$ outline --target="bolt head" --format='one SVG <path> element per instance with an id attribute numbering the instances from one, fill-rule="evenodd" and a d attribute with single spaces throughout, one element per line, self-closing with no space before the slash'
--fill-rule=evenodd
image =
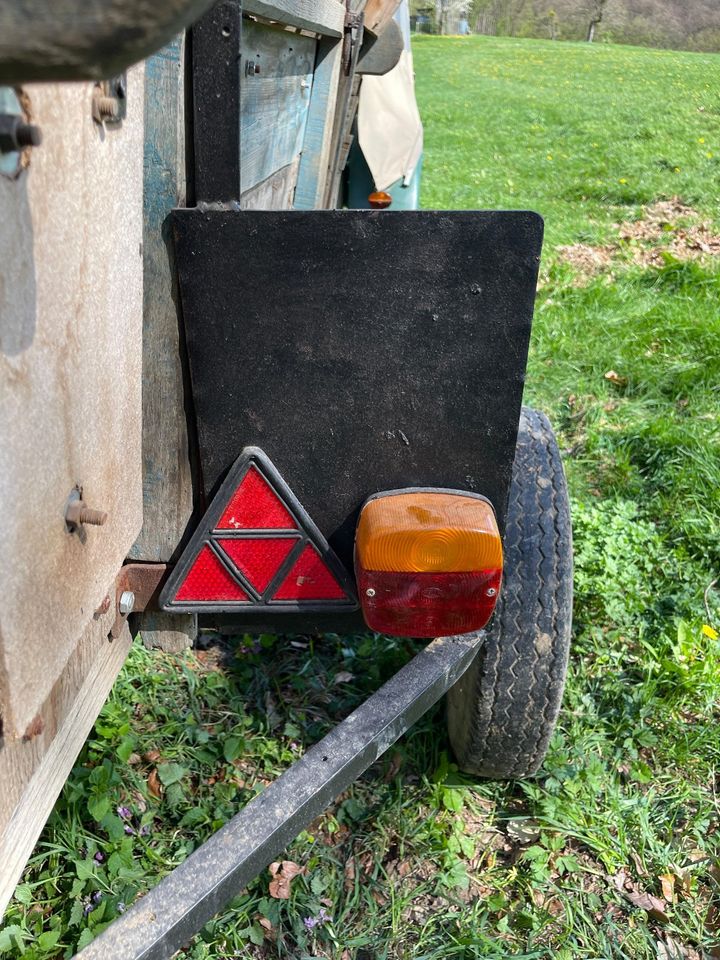
<path id="1" fill-rule="evenodd" d="M 135 594 L 131 591 L 123 591 L 119 599 L 118 608 L 121 615 L 125 616 L 131 613 L 134 607 L 135 601 Z"/>
<path id="2" fill-rule="evenodd" d="M 374 588 L 368 588 L 366 591 L 366 596 L 370 597 L 374 597 L 376 594 L 376 592 Z"/>
<path id="3" fill-rule="evenodd" d="M 486 591 L 486 595 L 489 597 L 493 597 L 497 594 L 497 590 L 494 588 L 488 588 Z"/>

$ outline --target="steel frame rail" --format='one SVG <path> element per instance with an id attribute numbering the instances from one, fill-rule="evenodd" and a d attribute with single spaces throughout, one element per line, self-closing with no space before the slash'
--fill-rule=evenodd
<path id="1" fill-rule="evenodd" d="M 281 852 L 296 835 L 315 818 L 410 727 L 450 688 L 469 666 L 483 642 L 483 633 L 435 639 L 386 683 L 197 850 L 76 956 L 79 960 L 167 960 L 195 934 Z"/>

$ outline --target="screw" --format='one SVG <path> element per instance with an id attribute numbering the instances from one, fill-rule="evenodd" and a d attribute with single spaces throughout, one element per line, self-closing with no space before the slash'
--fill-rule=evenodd
<path id="1" fill-rule="evenodd" d="M 120 596 L 118 604 L 119 613 L 123 616 L 125 616 L 131 613 L 134 607 L 135 601 L 135 594 L 131 591 L 123 591 Z"/>
<path id="2" fill-rule="evenodd" d="M 105 524 L 108 515 L 106 512 L 89 508 L 81 499 L 77 499 L 69 501 L 65 514 L 65 520 L 68 525 L 76 526 L 85 524 L 101 526 Z"/>
<path id="3" fill-rule="evenodd" d="M 376 593 L 375 589 L 369 587 L 366 591 L 366 596 L 371 597 L 375 597 Z"/>
<path id="4" fill-rule="evenodd" d="M 486 596 L 490 597 L 494 597 L 497 593 L 497 590 L 494 588 L 488 588 L 486 591 Z"/>
<path id="5" fill-rule="evenodd" d="M 39 127 L 25 122 L 21 116 L 13 114 L 0 114 L 0 153 L 16 152 L 27 147 L 39 146 L 42 141 L 42 135 Z"/>

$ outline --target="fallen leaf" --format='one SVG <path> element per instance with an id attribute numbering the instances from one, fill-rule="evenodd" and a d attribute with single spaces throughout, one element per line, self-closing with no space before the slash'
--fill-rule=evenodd
<path id="1" fill-rule="evenodd" d="M 159 751 L 155 750 L 151 750 L 143 754 L 143 759 L 147 762 L 155 762 L 160 759 L 160 755 Z"/>
<path id="2" fill-rule="evenodd" d="M 335 675 L 334 680 L 334 684 L 340 684 L 349 682 L 354 679 L 354 674 L 348 671 L 340 671 Z"/>
<path id="3" fill-rule="evenodd" d="M 306 873 L 306 869 L 291 861 L 284 861 L 281 863 L 275 862 L 270 865 L 269 870 L 273 878 L 270 883 L 269 888 L 270 896 L 276 899 L 290 899 L 290 885 L 292 880 L 297 876 Z"/>
<path id="4" fill-rule="evenodd" d="M 661 883 L 662 895 L 665 900 L 669 903 L 673 903 L 675 899 L 675 876 L 671 874 L 665 874 L 658 877 Z"/>
<path id="5" fill-rule="evenodd" d="M 668 936 L 667 935 L 665 942 L 656 940 L 657 960 L 699 960 L 699 955 L 696 950 L 679 942 Z"/>
<path id="6" fill-rule="evenodd" d="M 609 370 L 604 374 L 604 378 L 609 381 L 618 386 L 622 387 L 627 385 L 628 381 L 627 377 L 622 376 L 613 370 Z"/>
<path id="7" fill-rule="evenodd" d="M 355 859 L 351 856 L 346 862 L 344 870 L 344 887 L 347 892 L 352 892 L 355 884 Z"/>
<path id="8" fill-rule="evenodd" d="M 631 857 L 633 861 L 637 875 L 641 877 L 648 875 L 647 871 L 640 857 L 636 852 L 632 852 Z"/>
<path id="9" fill-rule="evenodd" d="M 668 922 L 669 917 L 666 911 L 666 905 L 664 901 L 657 897 L 648 893 L 637 891 L 630 891 L 624 890 L 624 895 L 632 905 L 647 912 L 649 916 L 658 921 L 664 923 Z"/>
<path id="10" fill-rule="evenodd" d="M 151 794 L 158 799 L 162 797 L 163 789 L 158 776 L 157 769 L 153 767 L 147 779 L 148 789 Z"/>

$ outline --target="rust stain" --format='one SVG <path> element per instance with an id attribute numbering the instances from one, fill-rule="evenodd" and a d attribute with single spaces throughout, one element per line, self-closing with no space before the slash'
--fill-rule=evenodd
<path id="1" fill-rule="evenodd" d="M 44 732 L 45 723 L 40 714 L 37 714 L 26 729 L 22 737 L 23 741 L 29 741 Z"/>

